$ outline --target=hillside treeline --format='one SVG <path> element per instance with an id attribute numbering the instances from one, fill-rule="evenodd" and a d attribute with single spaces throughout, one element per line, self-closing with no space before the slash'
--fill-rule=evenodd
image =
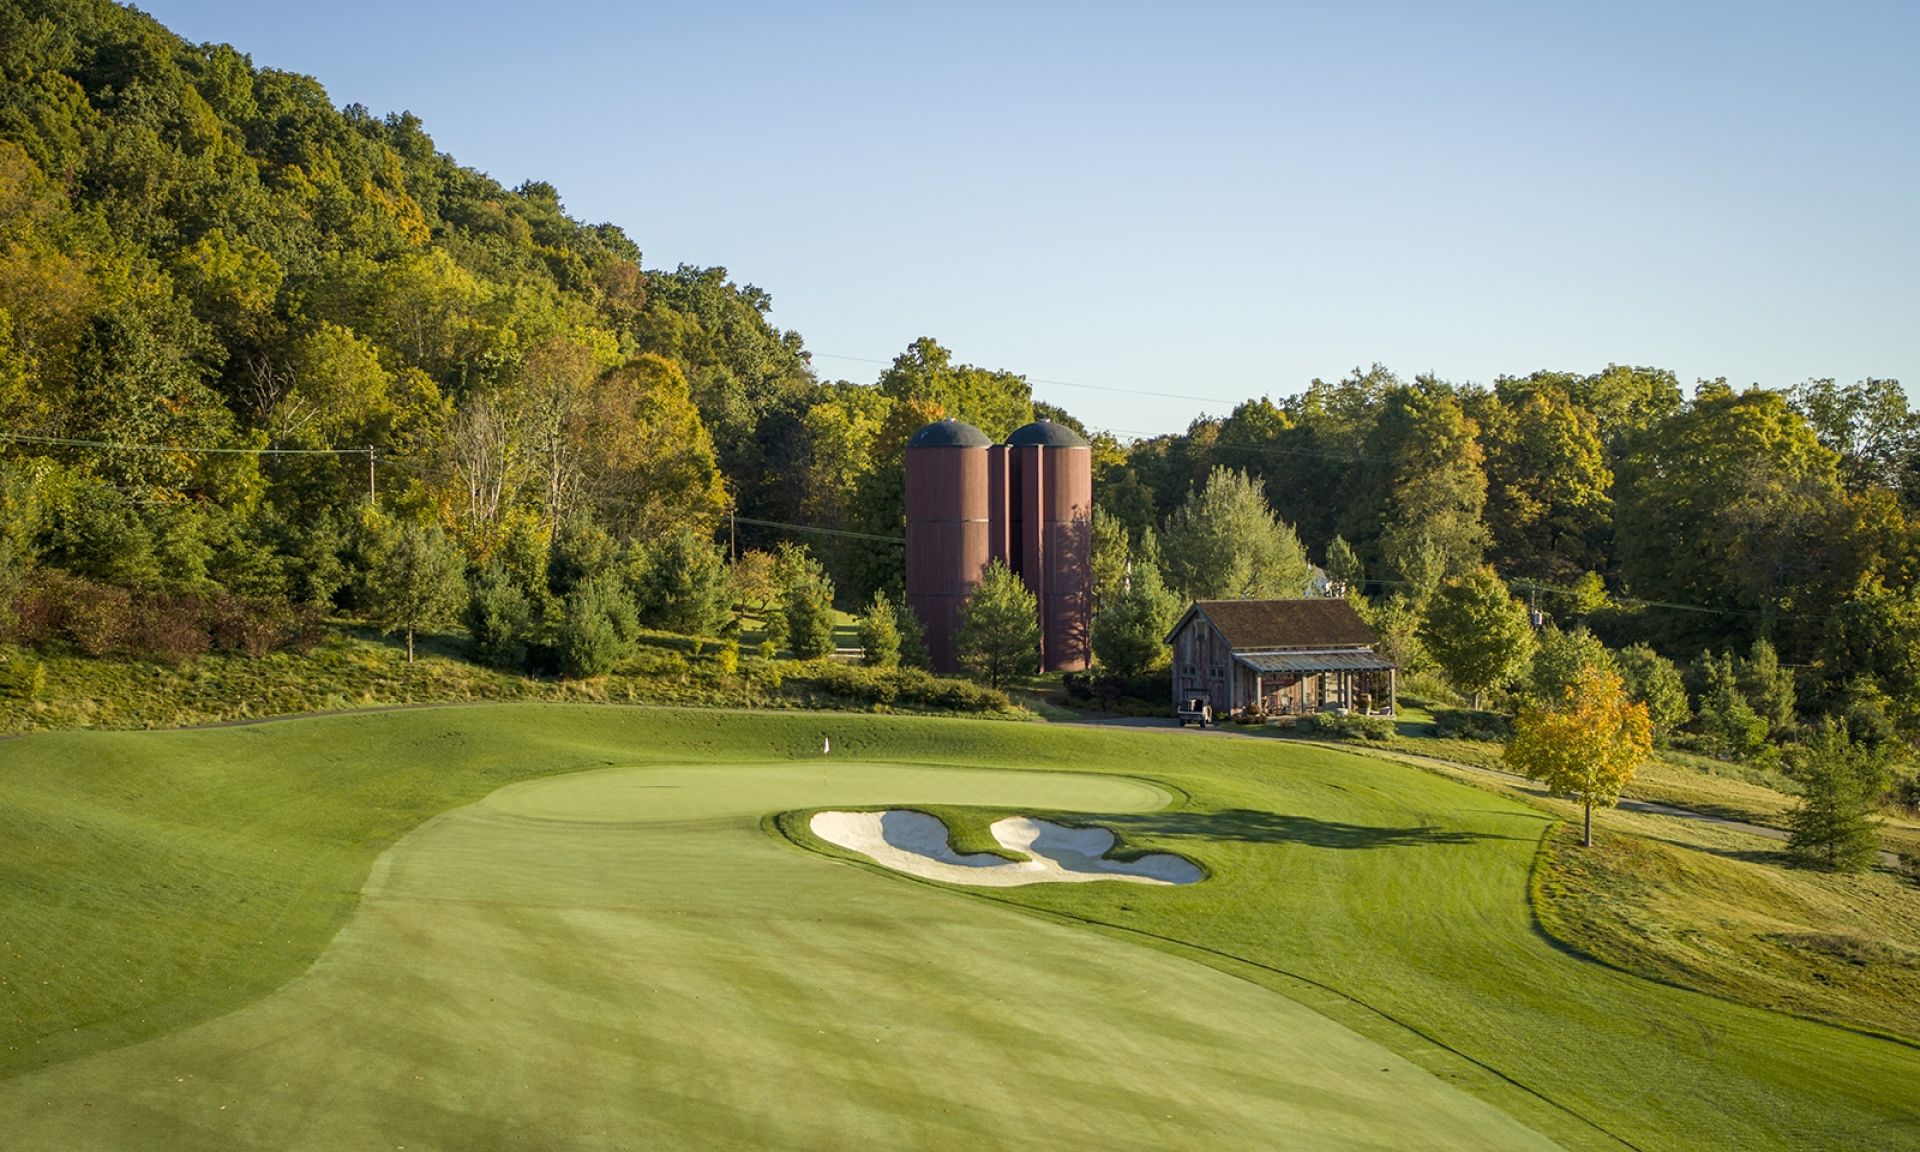
<path id="1" fill-rule="evenodd" d="M 507 187 L 440 152 L 417 117 L 336 107 L 315 79 L 257 66 L 230 46 L 187 44 L 145 15 L 101 0 L 0 0 L 0 491 L 0 600 L 15 631 L 128 646 L 103 619 L 168 620 L 235 651 L 302 641 L 326 613 L 443 615 L 447 599 L 467 597 L 470 626 L 526 631 L 536 649 L 592 613 L 598 634 L 639 624 L 717 632 L 826 596 L 853 610 L 900 585 L 902 531 L 902 446 L 924 421 L 952 414 L 999 436 L 1037 415 L 1078 423 L 1034 398 L 1021 375 L 963 365 L 931 338 L 914 341 L 871 386 L 819 378 L 798 334 L 771 325 L 769 296 L 715 268 L 652 270 L 622 228 L 572 220 L 549 183 Z M 1289 592 L 1304 585 L 1309 560 L 1373 600 L 1384 621 L 1417 618 L 1437 589 L 1491 567 L 1553 618 L 1684 659 L 1767 644 L 1822 683 L 1866 677 L 1895 697 L 1920 695 L 1920 605 L 1915 602 L 1916 422 L 1895 382 L 1811 382 L 1786 394 L 1703 383 L 1688 394 L 1668 371 L 1626 367 L 1503 378 L 1484 388 L 1373 368 L 1132 445 L 1096 435 L 1097 581 L 1105 604 L 1145 566 L 1183 596 Z"/>

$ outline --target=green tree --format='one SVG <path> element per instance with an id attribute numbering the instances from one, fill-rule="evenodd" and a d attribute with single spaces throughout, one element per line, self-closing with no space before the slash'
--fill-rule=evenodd
<path id="1" fill-rule="evenodd" d="M 1035 419 L 1030 387 L 1023 376 L 953 363 L 951 353 L 931 338 L 922 337 L 914 341 L 879 378 L 877 389 L 897 401 L 914 401 L 939 408 L 946 416 L 973 424 L 995 441 L 1003 440 L 1012 430 Z"/>
<path id="2" fill-rule="evenodd" d="M 1358 486 L 1362 499 L 1348 519 L 1362 541 L 1370 541 L 1386 575 L 1412 584 L 1416 600 L 1422 599 L 1444 578 L 1464 575 L 1480 565 L 1487 541 L 1482 516 L 1486 500 L 1486 480 L 1477 427 L 1449 387 L 1425 377 L 1412 386 L 1388 389 L 1366 448 L 1367 461 Z"/>
<path id="3" fill-rule="evenodd" d="M 1775 647 L 1763 637 L 1755 640 L 1746 658 L 1739 663 L 1738 674 L 1740 690 L 1756 713 L 1768 726 L 1769 735 L 1776 739 L 1785 738 L 1793 729 L 1796 718 L 1796 692 L 1793 672 L 1780 664 Z"/>
<path id="4" fill-rule="evenodd" d="M 1335 535 L 1327 546 L 1325 570 L 1330 581 L 1343 592 L 1361 595 L 1365 594 L 1365 575 L 1363 566 L 1357 554 L 1343 536 Z"/>
<path id="5" fill-rule="evenodd" d="M 1127 529 L 1119 519 L 1096 507 L 1091 517 L 1091 576 L 1092 600 L 1096 614 L 1122 587 L 1129 567 L 1131 552 Z"/>
<path id="6" fill-rule="evenodd" d="M 571 678 L 589 678 L 605 675 L 634 653 L 639 626 L 636 609 L 623 583 L 611 577 L 605 576 L 589 580 L 575 588 L 565 601 L 563 619 L 555 637 L 562 673 Z"/>
<path id="7" fill-rule="evenodd" d="M 1544 783 L 1551 792 L 1572 795 L 1582 802 L 1584 813 L 1583 846 L 1592 845 L 1592 810 L 1595 805 L 1612 806 L 1638 766 L 1651 756 L 1651 727 L 1645 706 L 1629 701 L 1619 675 L 1610 669 L 1586 667 L 1556 701 L 1529 704 L 1520 711 L 1502 760 L 1509 770 Z"/>
<path id="8" fill-rule="evenodd" d="M 652 541 L 643 549 L 633 583 L 639 619 L 649 626 L 686 635 L 711 636 L 724 631 L 729 621 L 732 592 L 727 565 L 721 550 L 708 538 L 683 525 Z"/>
<path id="9" fill-rule="evenodd" d="M 1682 676 L 1678 668 L 1646 644 L 1635 644 L 1615 652 L 1615 660 L 1630 699 L 1647 707 L 1654 738 L 1663 745 L 1672 732 L 1688 723 L 1692 715 Z"/>
<path id="10" fill-rule="evenodd" d="M 1890 698 L 1893 722 L 1908 736 L 1920 731 L 1920 588 L 1891 588 L 1877 576 L 1860 581 L 1849 597 L 1835 607 L 1827 623 L 1822 656 L 1825 676 L 1831 684 L 1843 684 L 1863 676 L 1868 677 Z"/>
<path id="11" fill-rule="evenodd" d="M 918 616 L 906 602 L 902 600 L 894 604 L 896 627 L 899 637 L 899 663 L 904 667 L 931 671 L 931 659 L 926 646 L 923 626 Z"/>
<path id="12" fill-rule="evenodd" d="M 796 660 L 820 659 L 831 655 L 834 649 L 833 583 L 821 565 L 802 548 L 784 545 L 779 555 L 782 614 L 785 625 L 785 641 Z"/>
<path id="13" fill-rule="evenodd" d="M 1615 658 L 1600 641 L 1583 627 L 1564 631 L 1550 624 L 1537 636 L 1528 676 L 1528 692 L 1536 701 L 1557 701 L 1578 682 L 1582 671 L 1591 668 L 1617 670 Z"/>
<path id="14" fill-rule="evenodd" d="M 1484 567 L 1445 583 L 1428 604 L 1420 629 L 1420 640 L 1456 689 L 1470 694 L 1474 708 L 1480 708 L 1482 694 L 1488 689 L 1515 678 L 1525 667 L 1534 645 L 1527 612 L 1492 570 Z"/>
<path id="15" fill-rule="evenodd" d="M 858 636 L 862 651 L 862 663 L 873 667 L 890 668 L 899 665 L 901 654 L 901 640 L 898 611 L 882 589 L 876 593 L 858 622 Z"/>
<path id="16" fill-rule="evenodd" d="M 1192 493 L 1171 518 L 1165 536 L 1166 569 L 1172 586 L 1194 600 L 1289 597 L 1304 596 L 1310 577 L 1310 566 L 1293 528 L 1278 519 L 1267 504 L 1261 484 L 1239 469 L 1218 467 L 1208 477 L 1205 487 Z"/>
<path id="17" fill-rule="evenodd" d="M 1756 390 L 1737 395 L 1723 385 L 1703 385 L 1689 409 L 1647 429 L 1618 468 L 1616 530 L 1619 567 L 1627 591 L 1633 596 L 1736 611 L 1730 614 L 1674 613 L 1666 617 L 1677 641 L 1721 642 L 1738 638 L 1755 612 L 1762 625 L 1799 604 L 1828 597 L 1822 570 L 1830 527 L 1842 507 L 1836 456 L 1779 394 Z"/>
<path id="18" fill-rule="evenodd" d="M 533 613 L 525 594 L 513 579 L 501 568 L 491 566 L 473 584 L 464 618 L 469 632 L 469 649 L 474 660 L 487 666 L 504 669 L 517 669 L 525 663 Z"/>
<path id="19" fill-rule="evenodd" d="M 1166 636 L 1181 615 L 1182 603 L 1163 583 L 1156 564 L 1146 563 L 1136 565 L 1127 583 L 1094 618 L 1092 644 L 1100 663 L 1119 676 L 1131 677 L 1149 670 L 1167 656 Z"/>
<path id="20" fill-rule="evenodd" d="M 1495 560 L 1504 572 L 1550 580 L 1567 580 L 1602 565 L 1611 521 L 1612 475 L 1593 415 L 1578 407 L 1559 388 L 1502 389 L 1489 407 L 1483 430 L 1488 484 L 1486 518 Z"/>
<path id="21" fill-rule="evenodd" d="M 1771 751 L 1767 741 L 1770 723 L 1753 709 L 1741 686 L 1738 664 L 1731 652 L 1717 655 L 1708 651 L 1699 664 L 1702 688 L 1695 709 L 1695 727 L 1708 751 L 1724 758 L 1743 761 L 1767 760 Z"/>
<path id="22" fill-rule="evenodd" d="M 961 665 L 996 689 L 1014 676 L 1029 675 L 1038 669 L 1040 636 L 1037 601 L 1022 581 L 997 559 L 991 562 L 962 610 L 960 630 L 956 638 L 956 654 Z"/>
<path id="23" fill-rule="evenodd" d="M 1802 788 L 1800 801 L 1789 817 L 1789 851 L 1802 862 L 1847 872 L 1864 871 L 1874 863 L 1878 849 L 1874 811 L 1884 780 L 1884 768 L 1871 751 L 1850 739 L 1844 727 L 1829 720 L 1823 722 L 1812 740 L 1797 750 L 1793 766 Z"/>
<path id="24" fill-rule="evenodd" d="M 404 632 L 408 664 L 413 663 L 416 631 L 452 623 L 466 599 L 463 559 L 439 528 L 406 522 L 383 534 L 382 544 L 369 573 L 369 614 L 385 633 Z"/>

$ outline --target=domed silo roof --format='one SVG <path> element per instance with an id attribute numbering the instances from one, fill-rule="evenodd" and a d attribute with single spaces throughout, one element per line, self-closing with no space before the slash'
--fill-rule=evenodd
<path id="1" fill-rule="evenodd" d="M 1088 441 L 1066 425 L 1042 419 L 1028 424 L 1014 431 L 1007 440 L 1008 446 L 1036 446 L 1058 448 L 1089 447 Z"/>
<path id="2" fill-rule="evenodd" d="M 908 448 L 958 447 L 965 448 L 987 447 L 991 445 L 989 438 L 977 428 L 969 424 L 951 419 L 947 419 L 927 425 L 914 434 L 907 443 Z"/>

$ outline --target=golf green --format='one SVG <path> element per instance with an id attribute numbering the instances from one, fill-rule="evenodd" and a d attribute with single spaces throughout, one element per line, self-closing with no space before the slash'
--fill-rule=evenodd
<path id="1" fill-rule="evenodd" d="M 1372 1041 L 1277 993 L 1164 952 L 810 855 L 765 834 L 763 813 L 806 805 L 912 802 L 1117 812 L 1157 810 L 1172 797 L 1146 783 L 1106 776 L 850 763 L 619 768 L 518 784 L 427 822 L 378 860 L 354 917 L 310 971 L 263 1001 L 200 1026 L 0 1083 L 10 1146 L 44 1148 L 928 1147 L 1395 1147 L 1417 1132 L 1421 1147 L 1542 1148 L 1552 1143 Z"/>
<path id="2" fill-rule="evenodd" d="M 1494 1147 L 1550 1141 L 1571 1149 L 1920 1148 L 1920 1052 L 1912 1045 L 1733 1004 L 1604 967 L 1557 944 L 1534 923 L 1528 887 L 1549 817 L 1537 809 L 1396 763 L 1280 742 L 971 720 L 545 705 L 491 705 L 307 718 L 216 731 L 44 733 L 0 743 L 0 1148 L 975 1147 Z M 1161 889 L 1109 882 L 968 891 L 912 880 L 808 841 L 801 811 L 918 804 L 973 822 L 1008 814 L 1090 814 L 1136 850 L 1178 852 L 1206 869 L 1204 882 Z"/>

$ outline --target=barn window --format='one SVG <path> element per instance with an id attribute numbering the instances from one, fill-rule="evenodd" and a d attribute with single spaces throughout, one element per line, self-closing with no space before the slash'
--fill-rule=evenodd
<path id="1" fill-rule="evenodd" d="M 1182 664 L 1180 670 L 1182 676 L 1191 677 L 1197 676 L 1197 667 L 1192 664 Z"/>
<path id="2" fill-rule="evenodd" d="M 1225 679 L 1225 668 L 1221 666 L 1212 666 L 1209 670 L 1209 674 L 1212 679 L 1218 680 Z"/>

